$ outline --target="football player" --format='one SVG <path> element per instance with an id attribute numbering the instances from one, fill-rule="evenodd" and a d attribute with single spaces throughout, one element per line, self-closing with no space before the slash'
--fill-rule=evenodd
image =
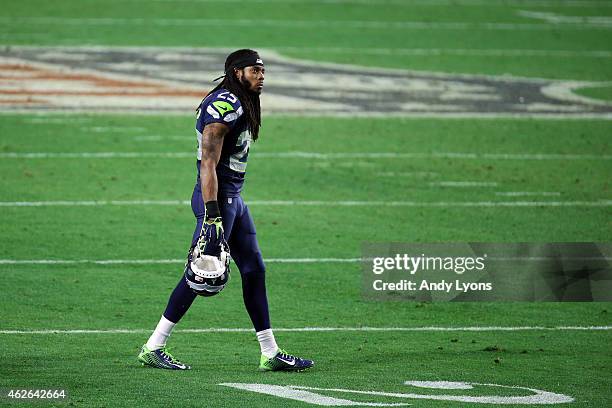
<path id="1" fill-rule="evenodd" d="M 259 369 L 263 371 L 299 371 L 312 367 L 313 361 L 297 357 L 282 350 L 277 346 L 270 322 L 265 283 L 265 267 L 256 237 L 256 230 L 248 208 L 240 195 L 244 180 L 250 143 L 258 138 L 260 125 L 260 97 L 264 84 L 265 68 L 262 60 L 257 52 L 249 49 L 241 49 L 230 54 L 226 59 L 223 80 L 203 99 L 196 112 L 196 131 L 198 140 L 197 163 L 197 179 L 191 201 L 192 209 L 197 221 L 184 273 L 170 296 L 167 306 L 157 326 L 137 357 L 145 365 L 158 368 L 182 370 L 191 369 L 166 351 L 166 342 L 175 326 L 185 314 L 198 295 L 211 296 L 220 292 L 229 279 L 229 259 L 227 248 L 241 275 L 244 304 L 254 327 L 261 351 Z"/>

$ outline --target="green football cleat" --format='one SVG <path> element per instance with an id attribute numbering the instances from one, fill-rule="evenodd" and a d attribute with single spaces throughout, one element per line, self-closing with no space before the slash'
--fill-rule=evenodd
<path id="1" fill-rule="evenodd" d="M 310 360 L 304 359 L 288 354 L 283 350 L 279 350 L 273 358 L 268 358 L 262 354 L 259 367 L 259 371 L 302 371 L 314 366 L 314 362 Z"/>
<path id="2" fill-rule="evenodd" d="M 144 365 L 162 369 L 181 370 L 189 370 L 191 367 L 181 362 L 171 355 L 165 347 L 155 350 L 149 350 L 144 344 L 138 356 L 138 360 Z"/>

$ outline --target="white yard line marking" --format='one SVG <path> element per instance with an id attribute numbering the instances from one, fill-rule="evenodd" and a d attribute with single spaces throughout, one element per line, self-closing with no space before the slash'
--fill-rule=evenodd
<path id="1" fill-rule="evenodd" d="M 253 152 L 257 157 L 283 159 L 287 158 L 296 159 L 317 159 L 324 160 L 347 159 L 445 159 L 490 160 L 612 160 L 612 155 L 535 153 L 487 153 L 465 152 L 400 153 L 390 152 L 351 152 L 328 153 L 292 151 L 293 152 Z M 188 158 L 195 159 L 195 152 L 9 152 L 0 154 L 0 159 L 49 159 L 53 158 L 64 159 L 82 159 L 145 158 Z"/>
<path id="2" fill-rule="evenodd" d="M 359 29 L 388 30 L 392 29 L 405 30 L 429 30 L 433 29 L 446 30 L 501 30 L 524 31 L 544 31 L 564 29 L 568 30 L 611 29 L 609 25 L 593 24 L 570 24 L 560 25 L 546 21 L 536 23 L 471 22 L 384 21 L 368 20 L 292 20 L 270 19 L 211 19 L 189 18 L 132 18 L 106 17 L 94 18 L 62 17 L 0 17 L 0 23 L 7 25 L 62 25 L 115 26 L 119 25 L 132 26 L 144 25 L 166 27 L 170 26 L 189 27 L 199 27 L 203 26 L 214 27 L 240 26 L 244 27 L 261 26 L 267 26 L 275 28 L 320 28 L 339 27 Z"/>
<path id="3" fill-rule="evenodd" d="M 45 124 L 43 125 L 52 124 L 64 124 L 85 123 L 89 123 L 95 121 L 95 118 L 83 118 L 61 117 L 28 117 L 19 119 L 25 123 L 36 124 Z"/>
<path id="4" fill-rule="evenodd" d="M 276 153 L 256 152 L 257 157 L 274 158 L 293 158 L 316 159 L 387 159 L 395 158 L 400 159 L 481 159 L 504 160 L 612 160 L 612 155 L 572 154 L 532 153 L 486 153 L 464 152 L 448 152 L 414 153 L 374 152 L 349 152 L 333 153 L 301 152 L 297 151 L 295 152 L 278 152 Z"/>
<path id="5" fill-rule="evenodd" d="M 0 207 L 34 207 L 57 206 L 107 206 L 140 205 L 151 205 L 174 206 L 189 205 L 191 201 L 185 200 L 121 200 L 123 201 L 115 200 L 91 200 L 89 201 L 31 201 L 9 202 L 0 202 Z"/>
<path id="6" fill-rule="evenodd" d="M 477 207 L 574 207 L 612 207 L 612 200 L 601 199 L 596 201 L 458 201 L 454 202 L 448 201 L 336 201 L 311 200 L 307 201 L 293 200 L 253 200 L 248 202 L 248 206 L 310 206 L 333 207 L 352 207 L 373 206 L 396 207 L 429 207 L 454 208 Z M 38 207 L 79 206 L 116 206 L 149 205 L 175 206 L 190 205 L 190 201 L 186 200 L 105 200 L 93 201 L 34 201 L 0 202 L 0 207 Z"/>
<path id="7" fill-rule="evenodd" d="M 376 175 L 380 177 L 414 177 L 418 178 L 420 177 L 425 178 L 432 177 L 430 178 L 438 177 L 441 173 L 433 172 L 418 172 L 420 171 L 412 172 L 398 172 L 388 171 L 386 172 L 377 172 Z"/>
<path id="8" fill-rule="evenodd" d="M 298 47 L 279 45 L 280 46 L 257 47 L 260 48 L 270 48 L 280 52 L 298 52 L 302 53 L 307 52 L 375 55 L 389 56 L 393 55 L 414 56 L 465 56 L 488 57 L 537 57 L 548 58 L 552 57 L 565 58 L 612 58 L 612 51 L 608 50 L 557 50 L 535 49 L 483 49 L 441 48 L 387 48 L 381 47 L 373 48 L 343 47 L 331 46 L 327 47 L 323 46 L 317 47 Z"/>
<path id="9" fill-rule="evenodd" d="M 152 141 L 173 140 L 177 140 L 190 141 L 194 140 L 194 136 L 190 136 L 168 135 L 148 135 L 146 136 L 135 136 L 131 137 L 132 140 L 137 141 Z"/>
<path id="10" fill-rule="evenodd" d="M 576 24 L 593 25 L 612 26 L 612 17 L 608 16 L 567 16 L 549 12 L 538 12 L 522 10 L 518 10 L 517 14 L 524 17 L 541 20 L 548 23 L 557 24 Z"/>
<path id="11" fill-rule="evenodd" d="M 362 260 L 359 258 L 270 258 L 265 260 L 266 262 L 275 263 L 352 263 L 359 262 Z"/>
<path id="12" fill-rule="evenodd" d="M 0 259 L 0 265 L 65 265 L 88 264 L 104 265 L 143 264 L 177 264 L 184 263 L 186 259 L 168 259 L 140 260 L 136 259 L 130 260 L 123 260 L 119 259 L 113 260 L 62 260 L 56 259 L 54 260 L 48 259 L 22 260 Z"/>
<path id="13" fill-rule="evenodd" d="M 273 201 L 259 201 L 255 200 L 249 202 L 249 205 L 280 206 L 336 206 L 340 207 L 347 206 L 369 206 L 406 207 L 541 207 L 605 207 L 612 206 L 612 200 L 584 201 L 508 201 L 504 202 L 500 201 L 454 202 L 427 202 L 405 201 Z"/>
<path id="14" fill-rule="evenodd" d="M 573 120 L 612 120 L 612 113 L 542 113 L 530 112 L 522 113 L 500 112 L 414 112 L 389 113 L 371 112 L 358 112 L 360 118 L 391 118 L 414 119 L 480 119 L 482 120 L 509 119 L 521 120 L 530 119 L 562 121 Z M 268 115 L 277 118 L 313 117 L 318 118 L 322 115 L 318 113 L 301 112 L 298 114 L 287 114 L 275 112 Z M 356 113 L 344 112 L 339 112 L 333 117 L 342 118 L 354 118 Z M 139 111 L 138 114 L 147 114 L 152 115 L 153 113 L 145 111 Z M 31 115 L 31 111 L 22 110 L 23 113 L 27 113 Z M 60 111 L 54 111 L 57 113 L 63 113 Z M 17 112 L 17 110 L 11 112 Z"/>
<path id="15" fill-rule="evenodd" d="M 196 153 L 180 152 L 123 152 L 76 152 L 72 153 L 68 152 L 51 153 L 37 152 L 25 152 L 23 153 L 0 153 L 0 158 L 8 159 L 13 158 L 38 159 L 48 159 L 52 158 L 67 159 L 85 159 L 132 158 L 196 158 Z"/>
<path id="16" fill-rule="evenodd" d="M 148 129 L 144 127 L 126 126 L 95 126 L 93 127 L 86 127 L 82 128 L 83 131 L 87 131 L 99 133 L 120 133 L 139 132 L 143 132 Z"/>
<path id="17" fill-rule="evenodd" d="M 302 52 L 307 51 L 311 52 L 353 54 L 382 55 L 427 56 L 460 56 L 493 57 L 539 57 L 548 58 L 552 57 L 567 58 L 582 58 L 586 57 L 597 58 L 608 58 L 612 57 L 612 51 L 606 50 L 548 50 L 526 49 L 452 49 L 430 48 L 426 49 L 422 48 L 367 48 L 345 47 L 300 47 L 278 46 L 273 48 L 281 52 Z"/>
<path id="18" fill-rule="evenodd" d="M 429 184 L 430 186 L 449 187 L 497 187 L 499 183 L 495 182 L 488 182 L 466 181 L 441 181 L 437 182 L 430 182 Z"/>
<path id="19" fill-rule="evenodd" d="M 559 196 L 562 194 L 559 192 L 496 192 L 495 195 L 500 196 L 512 197 L 527 196 Z"/>
<path id="20" fill-rule="evenodd" d="M 518 113 L 458 112 L 391 112 L 387 113 L 375 112 L 358 112 L 358 116 L 364 118 L 397 118 L 418 120 L 427 119 L 445 120 L 464 119 L 497 120 L 501 119 L 518 120 L 534 119 L 541 120 L 565 121 L 588 120 L 602 120 L 607 121 L 612 120 L 612 113 L 540 113 L 532 112 Z M 50 107 L 43 112 L 19 108 L 0 111 L 0 116 L 5 115 L 25 114 L 35 116 L 58 115 L 58 116 L 73 115 L 79 113 L 95 116 L 103 116 L 112 112 L 91 111 L 86 108 L 63 109 Z M 273 112 L 268 113 L 268 117 L 281 118 L 323 117 L 354 118 L 356 112 L 340 112 L 323 115 L 319 112 L 302 111 L 304 112 L 285 113 Z M 159 111 L 134 108 L 127 113 L 148 116 L 160 115 Z M 186 117 L 185 112 L 174 110 L 163 111 L 163 115 Z"/>
<path id="21" fill-rule="evenodd" d="M 487 259 L 491 261 L 504 262 L 512 262 L 516 261 L 525 262 L 555 261 L 565 260 L 588 261 L 612 261 L 612 258 L 608 257 L 572 257 L 574 256 L 565 257 L 561 256 L 561 257 L 550 256 L 548 257 L 488 257 Z"/>
<path id="22" fill-rule="evenodd" d="M 139 259 L 123 260 L 119 259 L 101 260 L 89 260 L 85 259 L 77 260 L 67 260 L 51 259 L 47 260 L 43 259 L 27 260 L 0 259 L 0 265 L 64 265 L 85 264 L 108 265 L 113 265 L 134 264 L 138 265 L 157 264 L 184 264 L 186 259 Z M 266 258 L 265 263 L 356 263 L 362 260 L 359 258 Z"/>
<path id="23" fill-rule="evenodd" d="M 457 327 L 447 327 L 433 326 L 431 327 L 310 327 L 288 328 L 274 328 L 274 332 L 459 332 L 463 331 L 468 332 L 501 332 L 524 331 L 607 331 L 612 330 L 612 326 L 558 326 L 554 327 L 536 326 L 479 326 Z M 152 329 L 43 329 L 21 330 L 0 330 L 0 334 L 135 334 L 150 333 Z M 249 333 L 255 331 L 250 328 L 204 328 L 202 329 L 178 329 L 174 332 L 187 333 Z"/>
<path id="24" fill-rule="evenodd" d="M 179 259 L 108 259 L 104 260 L 82 259 L 75 260 L 63 259 L 35 259 L 31 260 L 19 259 L 0 259 L 0 265 L 76 265 L 88 264 L 101 265 L 140 265 L 163 264 L 185 264 L 185 258 Z M 269 263 L 304 264 L 337 263 L 359 263 L 363 261 L 371 261 L 373 258 L 266 258 L 264 262 Z M 586 260 L 590 261 L 595 260 L 612 261 L 612 258 L 606 257 L 575 257 L 567 258 L 545 257 L 488 257 L 489 261 L 509 262 L 510 261 L 533 262 L 556 260 L 563 259 L 582 260 Z"/>

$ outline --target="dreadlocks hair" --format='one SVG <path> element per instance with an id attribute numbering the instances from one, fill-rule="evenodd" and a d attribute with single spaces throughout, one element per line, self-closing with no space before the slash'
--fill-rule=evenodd
<path id="1" fill-rule="evenodd" d="M 223 81 L 214 88 L 210 93 L 214 92 L 221 88 L 225 88 L 236 96 L 240 101 L 246 115 L 247 124 L 247 128 L 250 132 L 253 140 L 257 140 L 260 126 L 261 126 L 261 120 L 260 99 L 259 94 L 247 90 L 237 77 L 234 71 L 236 62 L 254 55 L 259 58 L 258 53 L 250 49 L 240 49 L 230 54 L 225 61 L 225 73 Z"/>

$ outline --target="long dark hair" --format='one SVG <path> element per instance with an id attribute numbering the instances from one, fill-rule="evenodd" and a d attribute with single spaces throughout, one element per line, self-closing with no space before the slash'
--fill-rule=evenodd
<path id="1" fill-rule="evenodd" d="M 253 140 L 257 140 L 261 123 L 260 99 L 259 94 L 249 91 L 238 79 L 234 71 L 237 62 L 245 60 L 246 58 L 253 57 L 259 58 L 257 52 L 249 49 L 242 49 L 231 53 L 227 58 L 225 62 L 225 75 L 222 82 L 215 87 L 210 93 L 214 92 L 221 88 L 226 89 L 235 95 L 240 101 L 246 116 L 247 128 L 250 132 Z"/>

